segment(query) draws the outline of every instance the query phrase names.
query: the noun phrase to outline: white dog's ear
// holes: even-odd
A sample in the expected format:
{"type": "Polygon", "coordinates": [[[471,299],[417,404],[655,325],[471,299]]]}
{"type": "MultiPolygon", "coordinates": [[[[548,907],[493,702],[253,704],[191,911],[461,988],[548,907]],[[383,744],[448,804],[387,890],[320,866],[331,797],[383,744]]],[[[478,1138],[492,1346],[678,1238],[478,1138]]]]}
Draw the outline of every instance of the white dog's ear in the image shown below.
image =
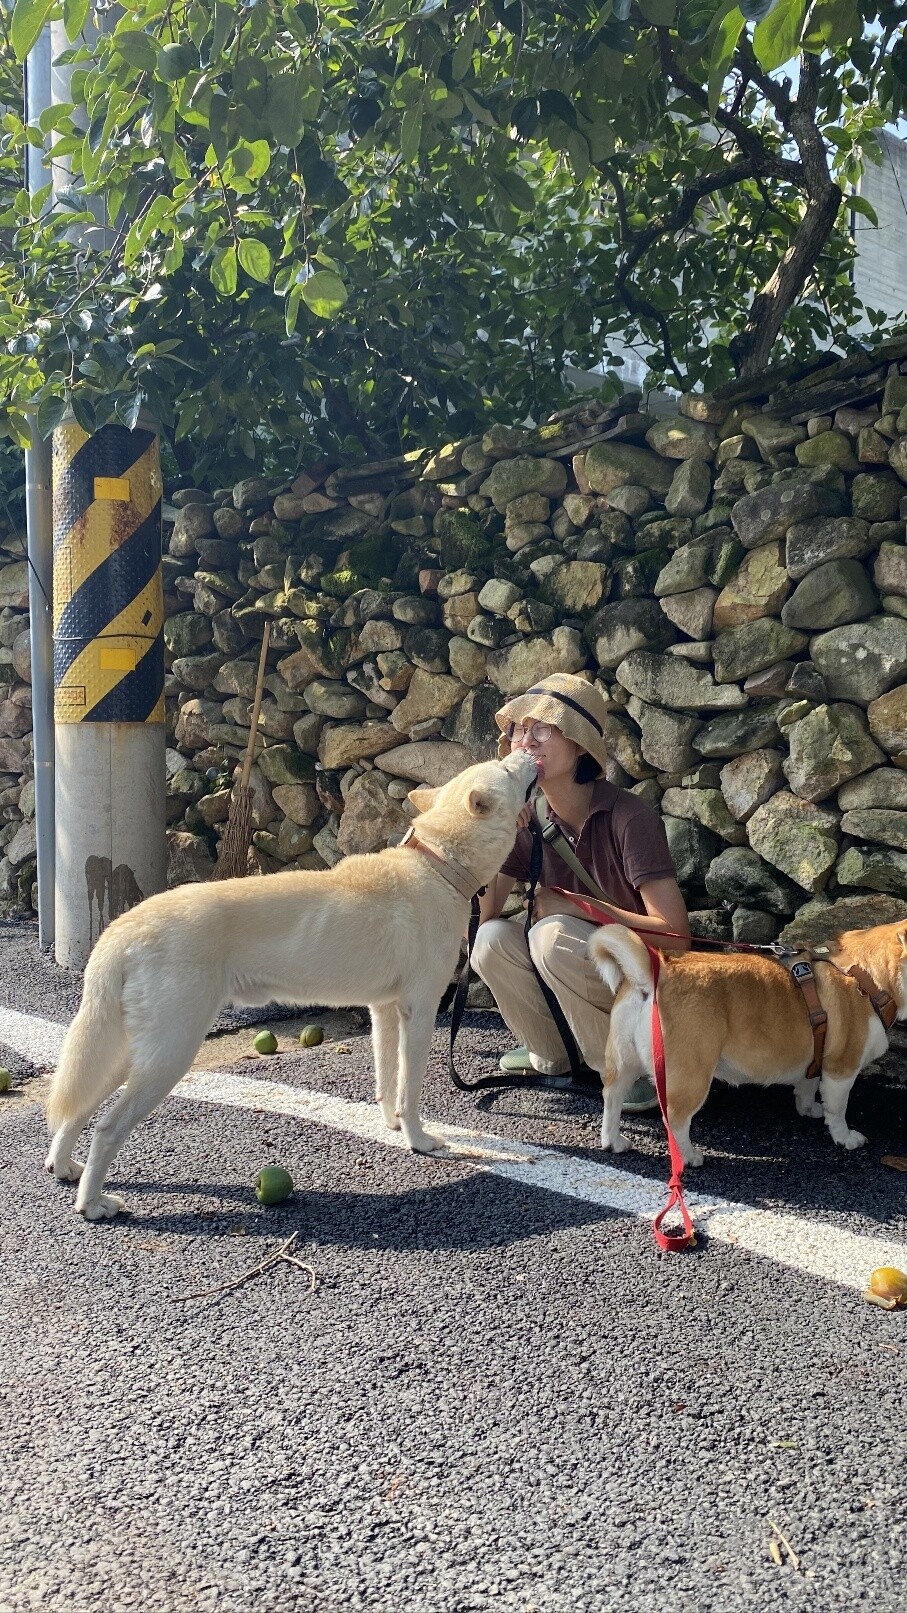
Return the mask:
{"type": "Polygon", "coordinates": [[[418,812],[425,812],[432,806],[439,792],[437,787],[419,786],[408,792],[408,799],[415,807],[418,812]]]}
{"type": "Polygon", "coordinates": [[[494,799],[491,793],[480,787],[474,787],[469,793],[467,800],[467,808],[471,815],[478,817],[488,816],[492,813],[494,805],[494,799]]]}

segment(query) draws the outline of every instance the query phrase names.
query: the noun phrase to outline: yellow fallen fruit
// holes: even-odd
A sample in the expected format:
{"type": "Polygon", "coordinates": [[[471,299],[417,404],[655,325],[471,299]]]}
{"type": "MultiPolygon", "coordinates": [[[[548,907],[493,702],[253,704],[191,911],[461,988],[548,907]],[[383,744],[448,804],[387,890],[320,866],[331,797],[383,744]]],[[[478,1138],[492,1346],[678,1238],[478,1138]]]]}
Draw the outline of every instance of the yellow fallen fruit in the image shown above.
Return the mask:
{"type": "Polygon", "coordinates": [[[300,1044],[304,1047],[313,1047],[321,1045],[324,1041],[324,1032],[321,1026],[317,1025],[307,1025],[300,1033],[299,1038],[300,1044]]]}
{"type": "Polygon", "coordinates": [[[888,1309],[894,1309],[907,1305],[907,1274],[896,1267],[882,1267],[874,1269],[870,1277],[868,1286],[862,1295],[866,1301],[888,1309]]]}
{"type": "Polygon", "coordinates": [[[293,1193],[294,1185],[290,1174],[279,1166],[264,1167],[259,1173],[255,1183],[255,1192],[258,1202],[267,1205],[274,1205],[284,1202],[293,1193]]]}
{"type": "Polygon", "coordinates": [[[4,1068],[0,1068],[0,1093],[4,1093],[10,1090],[12,1077],[9,1071],[4,1068]]]}
{"type": "Polygon", "coordinates": [[[266,1029],[261,1031],[255,1036],[254,1043],[255,1050],[260,1054],[267,1055],[274,1054],[277,1050],[278,1046],[277,1039],[271,1031],[266,1029]]]}

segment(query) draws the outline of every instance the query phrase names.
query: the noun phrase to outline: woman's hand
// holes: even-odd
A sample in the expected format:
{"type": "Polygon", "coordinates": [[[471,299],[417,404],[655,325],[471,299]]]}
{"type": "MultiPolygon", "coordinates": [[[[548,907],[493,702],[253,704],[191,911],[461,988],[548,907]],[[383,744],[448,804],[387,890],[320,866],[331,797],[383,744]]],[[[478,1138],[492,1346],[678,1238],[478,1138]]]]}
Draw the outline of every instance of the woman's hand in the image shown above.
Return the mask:
{"type": "Polygon", "coordinates": [[[533,815],[531,804],[527,802],[520,811],[517,820],[517,829],[520,830],[528,828],[533,815]]]}
{"type": "Polygon", "coordinates": [[[557,914],[566,914],[574,917],[582,916],[577,908],[566,899],[554,893],[550,888],[540,887],[536,890],[533,911],[533,920],[536,921],[557,914]]]}

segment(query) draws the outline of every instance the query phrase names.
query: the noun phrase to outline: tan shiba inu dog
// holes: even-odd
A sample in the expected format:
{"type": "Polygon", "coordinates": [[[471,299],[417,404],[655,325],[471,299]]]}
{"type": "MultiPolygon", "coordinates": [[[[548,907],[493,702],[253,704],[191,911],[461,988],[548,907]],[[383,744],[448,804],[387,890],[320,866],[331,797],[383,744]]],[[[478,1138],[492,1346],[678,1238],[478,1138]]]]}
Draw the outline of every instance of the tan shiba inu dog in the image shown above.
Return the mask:
{"type": "MultiPolygon", "coordinates": [[[[766,957],[746,953],[663,955],[657,995],[664,1036],[669,1119],[686,1164],[697,1166],[704,1160],[701,1150],[689,1141],[690,1121],[704,1103],[714,1076],[729,1083],[791,1084],[799,1114],[824,1118],[834,1141],[850,1150],[863,1145],[866,1137],[846,1125],[846,1105],[859,1070],[883,1054],[889,1042],[884,1024],[847,969],[855,964],[895,1001],[898,1021],[907,1017],[907,923],[898,923],[842,933],[831,946],[831,961],[812,963],[817,990],[828,1019],[821,1077],[805,1079],[813,1056],[813,1036],[803,997],[786,968],[766,957]],[[816,1101],[821,1078],[821,1102],[816,1101]]],[[[592,934],[587,949],[601,977],[615,991],[606,1058],[602,1147],[620,1152],[631,1146],[619,1130],[623,1095],[641,1075],[653,1078],[651,1022],[653,979],[649,955],[640,937],[621,925],[606,925],[592,934]]]]}
{"type": "Polygon", "coordinates": [[[470,895],[495,875],[514,843],[517,818],[537,773],[528,755],[518,751],[502,761],[476,764],[438,790],[415,788],[409,796],[420,812],[414,829],[421,849],[403,846],[346,858],[331,870],[189,885],[151,897],[115,920],[101,936],[88,962],[80,1008],[66,1036],[47,1105],[48,1127],[54,1135],[46,1165],[59,1179],[80,1181],[75,1206],[89,1220],[115,1216],[123,1200],[102,1190],[107,1171],[133,1127],[150,1114],[185,1074],[220,1009],[228,1002],[253,1006],[275,1000],[298,1005],[370,1006],[377,1098],[389,1128],[400,1128],[411,1150],[428,1153],[444,1148],[443,1140],[422,1129],[419,1111],[424,1074],[439,1001],[455,967],[468,916],[470,895]],[[74,1159],[71,1151],[91,1115],[122,1084],[123,1092],[96,1125],[86,1165],[74,1159]]]}

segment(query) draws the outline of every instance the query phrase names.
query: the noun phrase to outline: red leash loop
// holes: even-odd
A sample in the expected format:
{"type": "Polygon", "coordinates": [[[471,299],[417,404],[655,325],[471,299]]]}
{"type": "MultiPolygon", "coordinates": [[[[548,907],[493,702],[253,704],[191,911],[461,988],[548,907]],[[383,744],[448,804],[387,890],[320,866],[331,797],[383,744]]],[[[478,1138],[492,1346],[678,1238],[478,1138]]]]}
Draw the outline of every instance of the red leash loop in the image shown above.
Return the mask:
{"type": "Polygon", "coordinates": [[[692,1221],[684,1198],[682,1184],[684,1162],[669,1122],[666,1087],[666,1065],[662,1025],[657,1000],[657,991],[661,961],[658,952],[646,944],[653,973],[653,995],[651,1024],[653,1063],[656,1091],[667,1137],[671,1169],[668,1185],[668,1200],[653,1220],[653,1235],[658,1246],[667,1252],[677,1252],[696,1247],[696,1238],[692,1221]],[[668,1233],[663,1230],[663,1221],[674,1209],[679,1214],[683,1227],[683,1232],[668,1233]]]}
{"type": "MultiPolygon", "coordinates": [[[[655,1087],[667,1138],[671,1168],[667,1202],[653,1219],[653,1234],[658,1247],[669,1252],[678,1252],[694,1248],[697,1241],[692,1221],[684,1198],[682,1183],[684,1163],[668,1117],[665,1052],[661,1018],[657,1000],[657,988],[660,975],[661,961],[659,953],[645,941],[640,931],[634,931],[644,940],[651,964],[653,977],[653,994],[651,1024],[653,1063],[655,1087]],[[662,1223],[673,1210],[680,1216],[683,1230],[675,1233],[664,1232],[662,1223]]],[[[555,893],[565,897],[584,911],[597,924],[620,923],[599,904],[558,887],[551,887],[555,893]]]]}

